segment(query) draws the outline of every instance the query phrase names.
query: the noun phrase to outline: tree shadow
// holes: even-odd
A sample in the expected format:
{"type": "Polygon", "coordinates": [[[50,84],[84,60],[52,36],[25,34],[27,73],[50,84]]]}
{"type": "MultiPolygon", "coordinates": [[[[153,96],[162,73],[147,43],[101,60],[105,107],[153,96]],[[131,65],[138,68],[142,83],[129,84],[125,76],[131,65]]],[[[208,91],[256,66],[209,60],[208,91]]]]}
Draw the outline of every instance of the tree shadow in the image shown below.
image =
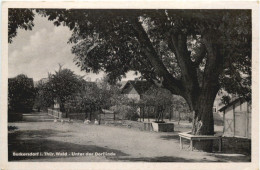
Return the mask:
{"type": "MultiPolygon", "coordinates": [[[[213,149],[212,156],[213,156],[220,159],[224,162],[228,161],[235,162],[250,162],[251,160],[251,139],[237,138],[223,137],[222,140],[222,151],[218,153],[219,145],[218,141],[214,140],[213,143],[213,149]]],[[[165,140],[172,140],[177,142],[181,142],[180,141],[178,134],[174,134],[170,135],[162,135],[159,137],[165,140]]],[[[187,149],[189,148],[190,141],[186,139],[182,139],[184,144],[183,147],[187,149]]]]}
{"type": "MultiPolygon", "coordinates": [[[[57,141],[48,139],[44,139],[52,136],[57,136],[58,131],[47,129],[43,130],[31,131],[21,131],[13,133],[8,134],[8,160],[11,161],[28,160],[28,161],[33,159],[52,158],[45,155],[44,156],[44,152],[49,152],[53,153],[60,152],[65,152],[69,154],[65,158],[72,157],[76,157],[71,155],[71,152],[90,153],[94,153],[96,152],[101,153],[106,152],[111,153],[115,153],[115,156],[105,156],[108,157],[112,157],[116,158],[122,156],[126,156],[128,155],[119,150],[113,149],[111,149],[107,147],[100,147],[93,145],[88,145],[76,144],[67,142],[57,141]],[[36,152],[43,153],[43,155],[41,156],[15,156],[14,157],[13,152],[20,153],[18,152],[25,153],[36,152]],[[36,135],[36,133],[40,134],[41,135],[36,135]]],[[[63,158],[63,156],[57,156],[57,155],[53,158],[63,158]]],[[[69,135],[64,135],[64,137],[66,136],[67,137],[69,135]]]]}
{"type": "MultiPolygon", "coordinates": [[[[180,133],[180,131],[175,131],[174,134],[161,135],[160,138],[164,140],[174,140],[175,142],[179,142],[180,140],[178,133],[180,133]]],[[[189,140],[183,139],[181,140],[183,140],[183,144],[189,144],[190,143],[189,140]]]]}
{"type": "Polygon", "coordinates": [[[238,154],[240,155],[236,154],[231,154],[223,153],[225,154],[221,153],[223,154],[214,154],[214,158],[215,157],[222,160],[220,161],[222,162],[251,162],[251,156],[244,155],[238,154]]]}
{"type": "MultiPolygon", "coordinates": [[[[187,159],[179,157],[167,156],[162,156],[160,157],[123,157],[117,158],[117,161],[122,161],[139,162],[211,162],[213,161],[205,160],[207,159],[201,160],[191,159],[187,159]]],[[[113,159],[114,161],[114,158],[110,158],[113,159]]]]}
{"type": "MultiPolygon", "coordinates": [[[[50,137],[72,137],[65,132],[49,129],[45,129],[41,130],[33,130],[17,131],[13,131],[8,134],[8,161],[17,161],[22,160],[31,161],[29,160],[46,161],[41,159],[51,160],[51,157],[43,156],[13,156],[13,152],[19,153],[20,152],[24,153],[37,152],[41,153],[46,152],[64,152],[69,153],[74,152],[87,153],[85,152],[93,153],[97,152],[101,153],[106,152],[110,153],[112,152],[116,154],[113,156],[105,156],[105,159],[113,161],[121,161],[144,162],[213,162],[212,160],[202,159],[201,160],[195,159],[190,159],[178,157],[171,156],[151,157],[131,157],[127,154],[119,150],[115,149],[111,149],[107,147],[101,147],[93,145],[79,144],[72,143],[47,139],[50,137]]],[[[217,153],[212,153],[209,155],[217,158],[216,162],[251,162],[251,140],[239,139],[228,138],[224,138],[223,147],[223,152],[217,153]],[[250,145],[250,153],[248,148],[250,145]],[[245,155],[243,155],[236,153],[241,153],[245,155]],[[247,154],[243,153],[247,152],[247,154]]],[[[177,131],[176,134],[164,134],[160,136],[161,139],[166,140],[172,140],[179,143],[179,137],[177,131]]],[[[68,158],[66,161],[70,161],[74,159],[71,158],[76,156],[69,155],[65,157],[61,156],[56,156],[53,158],[68,158]]],[[[189,141],[187,140],[182,141],[188,145],[189,145],[189,141]]],[[[88,158],[84,159],[79,160],[81,161],[88,161],[88,158]]],[[[214,145],[215,149],[217,149],[217,145],[214,145]]],[[[55,159],[51,161],[56,161],[55,159]]],[[[77,161],[76,159],[73,161],[77,161]]]]}
{"type": "Polygon", "coordinates": [[[178,141],[179,140],[179,136],[176,134],[174,135],[164,135],[160,136],[161,139],[168,140],[174,140],[178,141]]]}
{"type": "Polygon", "coordinates": [[[11,143],[13,139],[14,140],[21,140],[25,139],[42,138],[46,138],[54,136],[57,137],[70,137],[71,135],[66,134],[71,131],[65,131],[67,132],[61,131],[50,129],[43,129],[41,130],[28,130],[16,131],[13,133],[9,133],[8,136],[8,140],[9,138],[11,143]]]}

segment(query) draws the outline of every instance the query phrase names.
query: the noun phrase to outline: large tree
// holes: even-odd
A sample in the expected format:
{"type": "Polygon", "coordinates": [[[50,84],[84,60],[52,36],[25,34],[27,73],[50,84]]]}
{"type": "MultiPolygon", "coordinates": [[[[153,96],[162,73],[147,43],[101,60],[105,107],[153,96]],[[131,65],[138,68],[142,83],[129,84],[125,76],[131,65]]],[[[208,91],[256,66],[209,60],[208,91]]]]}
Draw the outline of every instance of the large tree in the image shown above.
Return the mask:
{"type": "Polygon", "coordinates": [[[54,94],[52,88],[48,82],[43,82],[45,81],[41,80],[35,85],[35,90],[36,94],[34,104],[34,106],[38,111],[43,110],[47,110],[47,108],[53,106],[54,104],[54,94]]]}
{"type": "MultiPolygon", "coordinates": [[[[64,68],[60,65],[59,69],[57,72],[56,70],[54,74],[49,74],[48,81],[43,87],[45,89],[43,89],[46,95],[51,97],[47,100],[51,100],[52,101],[52,104],[54,100],[57,100],[60,105],[60,111],[63,112],[65,111],[64,104],[69,97],[80,90],[83,85],[84,85],[85,81],[84,79],[83,81],[83,77],[77,75],[72,71],[70,69],[64,68]]],[[[51,102],[47,102],[47,103],[51,103],[51,102]]]]}
{"type": "Polygon", "coordinates": [[[34,101],[35,95],[35,91],[34,87],[33,80],[32,78],[28,78],[26,75],[22,74],[20,74],[13,78],[9,78],[8,81],[8,110],[11,112],[31,112],[33,108],[34,101]]]}
{"type": "MultiPolygon", "coordinates": [[[[36,10],[41,14],[54,22],[55,25],[65,24],[71,29],[73,33],[69,41],[74,44],[72,51],[76,56],[76,64],[83,70],[98,73],[100,70],[105,71],[110,79],[115,81],[122,78],[130,69],[139,72],[143,78],[169,90],[174,94],[182,96],[187,102],[191,110],[194,112],[192,133],[199,135],[214,135],[214,123],[212,109],[214,100],[218,91],[224,89],[231,93],[239,94],[250,100],[251,90],[251,10],[169,10],[120,10],[72,9],[68,10],[62,9],[57,10],[36,10]]],[[[212,147],[212,142],[197,145],[204,150],[210,150],[212,147]]]]}

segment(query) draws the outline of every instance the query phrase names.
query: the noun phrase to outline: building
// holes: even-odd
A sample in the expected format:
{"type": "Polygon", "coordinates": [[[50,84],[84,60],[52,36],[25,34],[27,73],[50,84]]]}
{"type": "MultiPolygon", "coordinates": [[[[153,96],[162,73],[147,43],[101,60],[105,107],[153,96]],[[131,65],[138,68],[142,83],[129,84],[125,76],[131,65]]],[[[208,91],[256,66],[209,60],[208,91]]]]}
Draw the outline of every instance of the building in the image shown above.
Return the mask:
{"type": "Polygon", "coordinates": [[[222,101],[221,100],[223,96],[223,94],[219,93],[218,93],[215,99],[213,107],[213,112],[214,124],[217,125],[223,126],[223,112],[221,112],[218,110],[224,106],[224,105],[222,101]]]}
{"type": "Polygon", "coordinates": [[[124,85],[121,90],[121,93],[127,96],[128,98],[137,100],[138,101],[142,98],[143,94],[153,85],[151,83],[147,81],[134,80],[130,80],[128,81],[124,84],[124,85]]]}
{"type": "Polygon", "coordinates": [[[223,120],[224,124],[223,131],[223,136],[232,137],[236,137],[251,138],[251,102],[248,102],[241,98],[237,98],[232,101],[227,105],[218,110],[223,113],[223,120]]]}

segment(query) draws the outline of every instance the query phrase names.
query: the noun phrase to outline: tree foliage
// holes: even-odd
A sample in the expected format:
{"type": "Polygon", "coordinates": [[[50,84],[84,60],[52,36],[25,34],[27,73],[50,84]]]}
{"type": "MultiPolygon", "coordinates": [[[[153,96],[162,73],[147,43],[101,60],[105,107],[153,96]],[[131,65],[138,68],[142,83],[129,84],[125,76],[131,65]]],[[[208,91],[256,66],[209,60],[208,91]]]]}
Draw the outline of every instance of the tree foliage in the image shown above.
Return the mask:
{"type": "Polygon", "coordinates": [[[63,69],[61,65],[59,69],[57,72],[56,70],[54,74],[49,74],[49,79],[48,83],[49,89],[53,95],[53,97],[59,101],[60,105],[60,110],[63,111],[64,111],[64,104],[67,98],[78,91],[84,83],[84,80],[79,76],[75,74],[74,73],[74,72],[69,69],[65,68],[63,69]]]}
{"type": "Polygon", "coordinates": [[[118,84],[112,85],[108,84],[108,79],[109,78],[105,77],[99,82],[86,82],[79,88],[77,92],[72,95],[70,95],[67,99],[65,103],[65,109],[69,112],[86,112],[99,111],[102,109],[108,109],[112,106],[114,105],[121,104],[123,101],[123,96],[120,95],[120,89],[118,84]]]}
{"type": "Polygon", "coordinates": [[[35,91],[33,83],[33,79],[27,77],[26,75],[21,74],[13,78],[9,78],[8,83],[8,110],[12,112],[28,112],[32,111],[33,105],[34,103],[35,91]]]}
{"type": "Polygon", "coordinates": [[[72,51],[76,56],[76,63],[82,70],[98,72],[102,70],[107,72],[109,77],[114,80],[119,79],[123,76],[130,70],[134,70],[140,72],[145,79],[152,80],[164,77],[164,86],[176,94],[182,95],[186,100],[185,91],[189,90],[186,84],[192,82],[190,86],[198,86],[203,89],[203,81],[206,77],[205,72],[216,72],[218,75],[211,75],[218,78],[218,87],[224,88],[231,93],[236,93],[246,96],[250,96],[251,74],[251,13],[247,10],[44,10],[39,12],[50,19],[48,20],[53,20],[55,25],[66,24],[73,32],[69,42],[76,44],[72,47],[72,51]],[[213,54],[218,57],[211,57],[210,50],[211,47],[218,50],[213,54]],[[211,62],[215,63],[213,68],[211,62]]]}
{"type": "Polygon", "coordinates": [[[157,106],[163,106],[172,105],[172,95],[169,90],[163,88],[159,88],[154,86],[150,88],[146,93],[142,95],[142,100],[141,98],[140,104],[143,104],[157,106]]]}
{"type": "Polygon", "coordinates": [[[18,28],[28,30],[32,30],[32,28],[34,25],[33,21],[34,19],[34,14],[32,9],[14,8],[10,8],[8,11],[8,42],[11,43],[13,38],[17,35],[17,32],[18,28]]]}
{"type": "Polygon", "coordinates": [[[69,113],[84,113],[91,112],[95,111],[100,110],[101,106],[101,97],[99,93],[98,92],[99,90],[95,83],[89,82],[84,82],[80,88],[74,93],[67,97],[65,103],[64,102],[65,111],[69,113]]]}
{"type": "Polygon", "coordinates": [[[67,99],[72,95],[77,92],[81,89],[85,82],[86,81],[82,79],[84,78],[77,75],[74,72],[69,69],[65,68],[62,68],[62,66],[60,66],[58,71],[57,72],[56,70],[54,74],[49,74],[47,82],[42,82],[38,83],[37,89],[37,93],[35,103],[35,107],[45,108],[50,107],[54,104],[54,100],[57,100],[60,105],[60,110],[65,112],[64,108],[64,104],[67,99]]]}
{"type": "Polygon", "coordinates": [[[53,106],[54,102],[54,95],[51,89],[51,87],[48,82],[45,82],[41,80],[36,84],[35,91],[36,91],[36,95],[34,103],[34,109],[35,107],[38,111],[43,110],[47,110],[47,108],[53,106]]]}
{"type": "MultiPolygon", "coordinates": [[[[114,80],[119,79],[129,70],[134,70],[140,72],[145,79],[154,79],[162,77],[168,72],[175,78],[173,83],[179,88],[167,87],[179,95],[186,83],[185,77],[192,79],[202,87],[202,81],[205,76],[204,72],[207,64],[210,50],[207,46],[213,45],[218,51],[219,61],[217,65],[219,85],[230,93],[236,93],[250,98],[251,90],[251,35],[251,12],[248,10],[94,10],[92,9],[72,10],[59,9],[51,10],[36,9],[37,12],[51,20],[58,26],[61,24],[67,25],[73,32],[70,42],[75,44],[71,51],[77,56],[75,59],[76,63],[82,70],[98,72],[102,70],[107,72],[109,77],[114,80]],[[179,49],[176,45],[178,36],[183,39],[179,41],[179,49]],[[154,55],[161,60],[156,62],[152,59],[154,55]],[[178,57],[179,51],[184,51],[183,57],[178,57]],[[188,70],[190,77],[185,74],[188,70]],[[159,68],[163,64],[165,69],[159,68]],[[185,69],[188,65],[191,69],[185,69]],[[180,58],[186,59],[183,62],[180,58]],[[195,81],[196,78],[201,81],[195,81]]],[[[16,34],[17,28],[31,29],[33,25],[33,20],[34,14],[32,9],[9,9],[9,20],[8,29],[10,30],[9,37],[10,41],[16,34]]],[[[164,86],[168,81],[165,80],[164,86]]]]}

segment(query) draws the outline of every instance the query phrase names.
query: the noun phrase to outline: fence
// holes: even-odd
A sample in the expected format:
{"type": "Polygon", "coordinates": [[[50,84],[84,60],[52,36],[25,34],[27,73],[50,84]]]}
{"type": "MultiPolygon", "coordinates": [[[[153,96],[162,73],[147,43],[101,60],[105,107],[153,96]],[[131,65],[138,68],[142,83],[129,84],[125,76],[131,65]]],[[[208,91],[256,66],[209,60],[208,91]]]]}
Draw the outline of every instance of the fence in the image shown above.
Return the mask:
{"type": "Polygon", "coordinates": [[[69,113],[68,112],[67,117],[71,119],[82,120],[84,121],[86,117],[86,113],[69,113]]]}
{"type": "Polygon", "coordinates": [[[86,118],[90,120],[99,119],[105,121],[112,121],[117,120],[119,119],[113,111],[109,111],[109,110],[102,109],[102,112],[84,113],[66,113],[68,114],[64,113],[60,112],[60,111],[48,108],[48,114],[60,119],[61,118],[65,118],[67,116],[67,118],[81,120],[85,120],[86,118]]]}
{"type": "Polygon", "coordinates": [[[116,116],[115,112],[108,110],[102,109],[102,111],[100,115],[100,117],[99,117],[101,122],[108,122],[118,120],[118,118],[116,118],[116,116]]]}
{"type": "Polygon", "coordinates": [[[53,116],[57,118],[64,118],[65,116],[65,114],[59,111],[51,109],[48,109],[48,114],[53,116]]]}

